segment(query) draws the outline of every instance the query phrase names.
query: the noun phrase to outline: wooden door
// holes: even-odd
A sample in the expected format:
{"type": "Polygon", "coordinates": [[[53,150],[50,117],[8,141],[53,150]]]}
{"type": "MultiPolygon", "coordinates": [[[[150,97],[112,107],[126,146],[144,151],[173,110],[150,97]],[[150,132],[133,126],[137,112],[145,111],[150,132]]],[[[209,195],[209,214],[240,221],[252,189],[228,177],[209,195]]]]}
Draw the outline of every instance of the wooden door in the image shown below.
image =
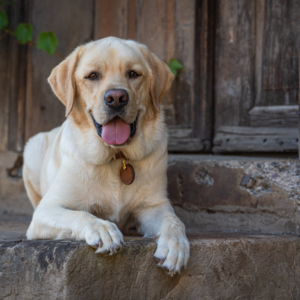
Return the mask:
{"type": "MultiPolygon", "coordinates": [[[[93,39],[94,35],[93,13],[94,11],[94,0],[62,0],[58,1],[46,0],[30,0],[29,21],[33,26],[33,39],[36,40],[40,31],[53,31],[57,36],[59,43],[57,51],[62,57],[66,57],[79,45],[87,42],[93,39]]],[[[27,62],[26,88],[25,125],[25,140],[37,133],[43,131],[47,131],[61,125],[65,118],[65,108],[53,93],[47,80],[53,68],[63,60],[57,55],[50,56],[45,52],[31,46],[28,53],[27,62]]]]}
{"type": "MultiPolygon", "coordinates": [[[[172,58],[178,59],[184,67],[177,77],[170,91],[163,100],[163,104],[170,135],[169,150],[176,152],[210,151],[212,136],[213,81],[214,23],[214,0],[111,0],[71,0],[52,1],[48,0],[21,0],[10,7],[11,13],[10,19],[14,19],[13,28],[20,22],[30,22],[33,26],[33,34],[35,42],[40,31],[53,31],[57,36],[59,43],[57,50],[65,58],[76,46],[94,39],[112,36],[135,40],[145,44],[163,60],[168,61],[172,58]]],[[[18,45],[11,37],[1,40],[0,54],[5,58],[0,61],[1,70],[0,77],[0,98],[2,111],[0,113],[0,150],[9,150],[22,151],[25,142],[33,135],[41,131],[47,131],[61,124],[64,120],[64,108],[51,91],[47,78],[53,68],[62,60],[56,56],[50,56],[37,48],[18,45]]]]}
{"type": "Polygon", "coordinates": [[[216,14],[215,99],[216,103],[215,114],[215,134],[213,151],[216,153],[221,152],[295,152],[298,148],[298,101],[299,85],[300,13],[300,0],[241,0],[237,1],[223,0],[218,0],[216,6],[216,14]]]}
{"type": "MultiPolygon", "coordinates": [[[[11,149],[17,151],[22,151],[24,143],[25,106],[26,90],[26,59],[29,47],[18,45],[13,37],[9,35],[0,37],[0,151],[11,149]]],[[[3,5],[3,7],[9,20],[11,27],[15,28],[19,22],[28,22],[28,0],[20,0],[17,5],[3,5]]]]}
{"type": "MultiPolygon", "coordinates": [[[[65,108],[53,93],[47,81],[52,69],[63,60],[56,55],[50,56],[46,52],[30,46],[19,45],[14,37],[8,35],[0,39],[0,151],[7,150],[22,152],[26,141],[36,133],[50,130],[62,124],[65,118],[65,108]]],[[[95,0],[62,0],[58,1],[46,0],[19,0],[10,5],[4,6],[13,31],[19,23],[31,23],[33,27],[33,41],[37,41],[38,34],[43,31],[54,31],[59,41],[57,50],[64,58],[79,45],[94,39],[94,14],[95,0]]]]}
{"type": "Polygon", "coordinates": [[[161,59],[167,62],[172,58],[178,59],[184,67],[175,80],[170,91],[163,99],[163,105],[169,130],[169,151],[179,152],[209,151],[211,147],[212,129],[212,116],[213,100],[212,96],[213,86],[213,65],[214,1],[210,0],[197,1],[193,0],[113,0],[109,1],[103,0],[96,0],[96,38],[103,38],[109,36],[114,36],[127,39],[132,39],[144,44],[161,59]]]}

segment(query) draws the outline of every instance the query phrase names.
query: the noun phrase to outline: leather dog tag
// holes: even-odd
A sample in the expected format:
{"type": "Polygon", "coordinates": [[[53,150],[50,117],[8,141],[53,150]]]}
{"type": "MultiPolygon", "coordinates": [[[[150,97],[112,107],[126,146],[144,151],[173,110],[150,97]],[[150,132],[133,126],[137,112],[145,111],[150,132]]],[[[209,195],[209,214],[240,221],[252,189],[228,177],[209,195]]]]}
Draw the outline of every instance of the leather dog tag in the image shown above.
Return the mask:
{"type": "Polygon", "coordinates": [[[135,175],[134,169],[131,164],[126,164],[126,169],[125,169],[122,167],[120,171],[120,176],[122,183],[126,184],[124,185],[129,185],[134,181],[135,175]]]}

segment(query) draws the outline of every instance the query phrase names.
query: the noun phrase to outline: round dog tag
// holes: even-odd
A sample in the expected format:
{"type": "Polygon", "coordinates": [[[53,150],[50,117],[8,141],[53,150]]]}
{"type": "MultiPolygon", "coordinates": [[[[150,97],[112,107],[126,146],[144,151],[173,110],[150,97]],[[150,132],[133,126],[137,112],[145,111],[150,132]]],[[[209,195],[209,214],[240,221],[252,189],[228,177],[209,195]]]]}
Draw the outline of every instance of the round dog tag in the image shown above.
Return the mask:
{"type": "Polygon", "coordinates": [[[134,169],[131,164],[126,164],[126,169],[125,169],[122,167],[120,171],[120,178],[123,184],[124,183],[125,185],[129,185],[134,181],[135,175],[134,169]]]}

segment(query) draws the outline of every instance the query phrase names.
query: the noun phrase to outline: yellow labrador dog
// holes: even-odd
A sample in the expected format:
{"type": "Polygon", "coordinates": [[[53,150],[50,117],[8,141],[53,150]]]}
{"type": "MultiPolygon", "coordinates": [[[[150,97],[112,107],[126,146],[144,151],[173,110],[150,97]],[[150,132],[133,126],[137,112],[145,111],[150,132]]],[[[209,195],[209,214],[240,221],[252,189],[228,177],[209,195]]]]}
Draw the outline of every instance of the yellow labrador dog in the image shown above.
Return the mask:
{"type": "Polygon", "coordinates": [[[124,245],[122,232],[134,224],[145,237],[154,237],[157,244],[155,255],[160,261],[159,266],[169,271],[169,275],[180,273],[182,266],[186,267],[189,257],[189,243],[186,237],[185,226],[175,214],[167,196],[167,131],[160,105],[160,101],[170,86],[174,76],[168,66],[148,50],[146,46],[133,41],[109,37],[79,47],[53,70],[48,80],[55,94],[66,107],[67,120],[60,127],[48,132],[38,134],[29,140],[25,148],[23,174],[27,193],[35,210],[27,235],[27,239],[68,239],[83,240],[97,249],[96,253],[113,254],[124,245]],[[127,170],[126,165],[130,172],[121,180],[120,169],[127,170]]]}

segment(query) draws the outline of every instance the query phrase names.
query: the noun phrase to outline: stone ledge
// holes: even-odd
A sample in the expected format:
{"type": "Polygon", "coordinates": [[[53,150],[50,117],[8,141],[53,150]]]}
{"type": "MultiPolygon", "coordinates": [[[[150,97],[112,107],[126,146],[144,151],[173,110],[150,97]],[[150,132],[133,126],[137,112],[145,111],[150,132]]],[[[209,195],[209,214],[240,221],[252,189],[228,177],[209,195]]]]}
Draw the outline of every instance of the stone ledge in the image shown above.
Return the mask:
{"type": "Polygon", "coordinates": [[[190,231],[189,236],[191,244],[191,257],[186,271],[182,274],[169,278],[161,269],[157,268],[153,256],[156,245],[148,239],[127,236],[125,249],[113,256],[107,256],[95,255],[93,249],[83,243],[66,241],[28,241],[24,240],[0,242],[0,299],[20,299],[71,299],[174,299],[300,299],[300,237],[290,235],[266,235],[198,232],[190,231]]]}

